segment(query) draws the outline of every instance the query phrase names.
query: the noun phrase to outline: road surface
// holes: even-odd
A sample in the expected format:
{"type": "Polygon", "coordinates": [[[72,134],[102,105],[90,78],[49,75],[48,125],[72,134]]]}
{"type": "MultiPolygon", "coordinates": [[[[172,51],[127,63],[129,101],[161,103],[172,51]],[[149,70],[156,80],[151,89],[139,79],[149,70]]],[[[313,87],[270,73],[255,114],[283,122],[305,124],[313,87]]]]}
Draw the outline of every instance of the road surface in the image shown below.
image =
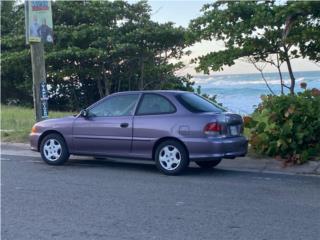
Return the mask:
{"type": "Polygon", "coordinates": [[[183,176],[171,177],[160,174],[153,164],[130,163],[121,161],[101,160],[72,160],[63,166],[50,166],[43,163],[39,157],[1,155],[1,164],[2,240],[33,239],[72,239],[76,240],[101,239],[160,239],[179,240],[218,239],[271,240],[320,239],[320,177],[230,171],[221,169],[203,170],[193,166],[183,176]]]}

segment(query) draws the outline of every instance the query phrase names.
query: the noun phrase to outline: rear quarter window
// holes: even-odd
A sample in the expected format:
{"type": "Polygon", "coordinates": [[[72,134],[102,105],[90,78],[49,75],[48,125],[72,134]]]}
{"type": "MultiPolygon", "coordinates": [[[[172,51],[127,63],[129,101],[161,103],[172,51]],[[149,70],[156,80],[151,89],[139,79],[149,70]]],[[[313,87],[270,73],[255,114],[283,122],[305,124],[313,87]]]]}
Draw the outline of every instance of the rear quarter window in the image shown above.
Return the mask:
{"type": "Polygon", "coordinates": [[[184,93],[176,96],[176,98],[179,102],[181,104],[188,110],[194,113],[213,112],[220,113],[225,112],[225,110],[217,105],[196,94],[192,93],[184,93]]]}
{"type": "Polygon", "coordinates": [[[166,114],[173,113],[177,110],[176,109],[170,101],[163,96],[162,96],[158,94],[144,94],[140,104],[137,111],[137,115],[147,115],[166,114]]]}

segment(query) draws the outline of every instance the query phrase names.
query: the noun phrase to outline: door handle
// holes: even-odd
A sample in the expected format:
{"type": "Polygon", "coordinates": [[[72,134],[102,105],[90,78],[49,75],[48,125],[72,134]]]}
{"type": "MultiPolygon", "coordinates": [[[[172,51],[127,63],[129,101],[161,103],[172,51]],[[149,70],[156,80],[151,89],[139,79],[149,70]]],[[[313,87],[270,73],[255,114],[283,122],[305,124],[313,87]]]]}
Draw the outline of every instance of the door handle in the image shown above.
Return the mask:
{"type": "Polygon", "coordinates": [[[122,128],[126,128],[130,125],[127,123],[121,123],[120,126],[122,128]]]}

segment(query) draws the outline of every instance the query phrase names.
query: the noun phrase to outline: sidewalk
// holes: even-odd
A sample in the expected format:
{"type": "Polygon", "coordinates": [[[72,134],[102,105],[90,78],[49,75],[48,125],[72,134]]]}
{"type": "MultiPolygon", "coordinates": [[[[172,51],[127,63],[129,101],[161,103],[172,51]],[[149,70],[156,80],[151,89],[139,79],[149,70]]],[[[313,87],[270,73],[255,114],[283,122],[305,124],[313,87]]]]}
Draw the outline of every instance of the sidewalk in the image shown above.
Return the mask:
{"type": "MultiPolygon", "coordinates": [[[[320,161],[311,161],[305,164],[285,167],[284,168],[282,162],[279,161],[272,158],[263,158],[259,159],[248,157],[242,157],[244,158],[229,159],[225,159],[219,164],[218,168],[222,169],[238,171],[245,171],[267,173],[294,174],[315,175],[320,175],[320,161]]],[[[1,154],[8,155],[13,155],[34,157],[38,157],[41,155],[38,153],[30,150],[28,144],[20,143],[1,143],[1,154]]],[[[87,159],[87,157],[72,156],[72,159],[87,159]]]]}

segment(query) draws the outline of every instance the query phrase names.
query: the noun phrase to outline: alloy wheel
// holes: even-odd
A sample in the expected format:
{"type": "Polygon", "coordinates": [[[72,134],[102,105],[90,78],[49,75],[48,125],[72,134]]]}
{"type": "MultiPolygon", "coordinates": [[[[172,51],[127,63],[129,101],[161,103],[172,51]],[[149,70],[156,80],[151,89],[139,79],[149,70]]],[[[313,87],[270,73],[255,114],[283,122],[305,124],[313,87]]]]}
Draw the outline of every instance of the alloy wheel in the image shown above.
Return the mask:
{"type": "Polygon", "coordinates": [[[171,171],[176,169],[180,165],[181,159],[182,158],[181,155],[180,151],[174,146],[170,145],[167,145],[160,150],[159,155],[159,161],[162,167],[167,170],[171,171]]]}
{"type": "Polygon", "coordinates": [[[44,155],[48,161],[55,161],[59,159],[61,155],[62,151],[62,148],[60,143],[55,139],[48,139],[44,144],[43,151],[44,155]]]}

